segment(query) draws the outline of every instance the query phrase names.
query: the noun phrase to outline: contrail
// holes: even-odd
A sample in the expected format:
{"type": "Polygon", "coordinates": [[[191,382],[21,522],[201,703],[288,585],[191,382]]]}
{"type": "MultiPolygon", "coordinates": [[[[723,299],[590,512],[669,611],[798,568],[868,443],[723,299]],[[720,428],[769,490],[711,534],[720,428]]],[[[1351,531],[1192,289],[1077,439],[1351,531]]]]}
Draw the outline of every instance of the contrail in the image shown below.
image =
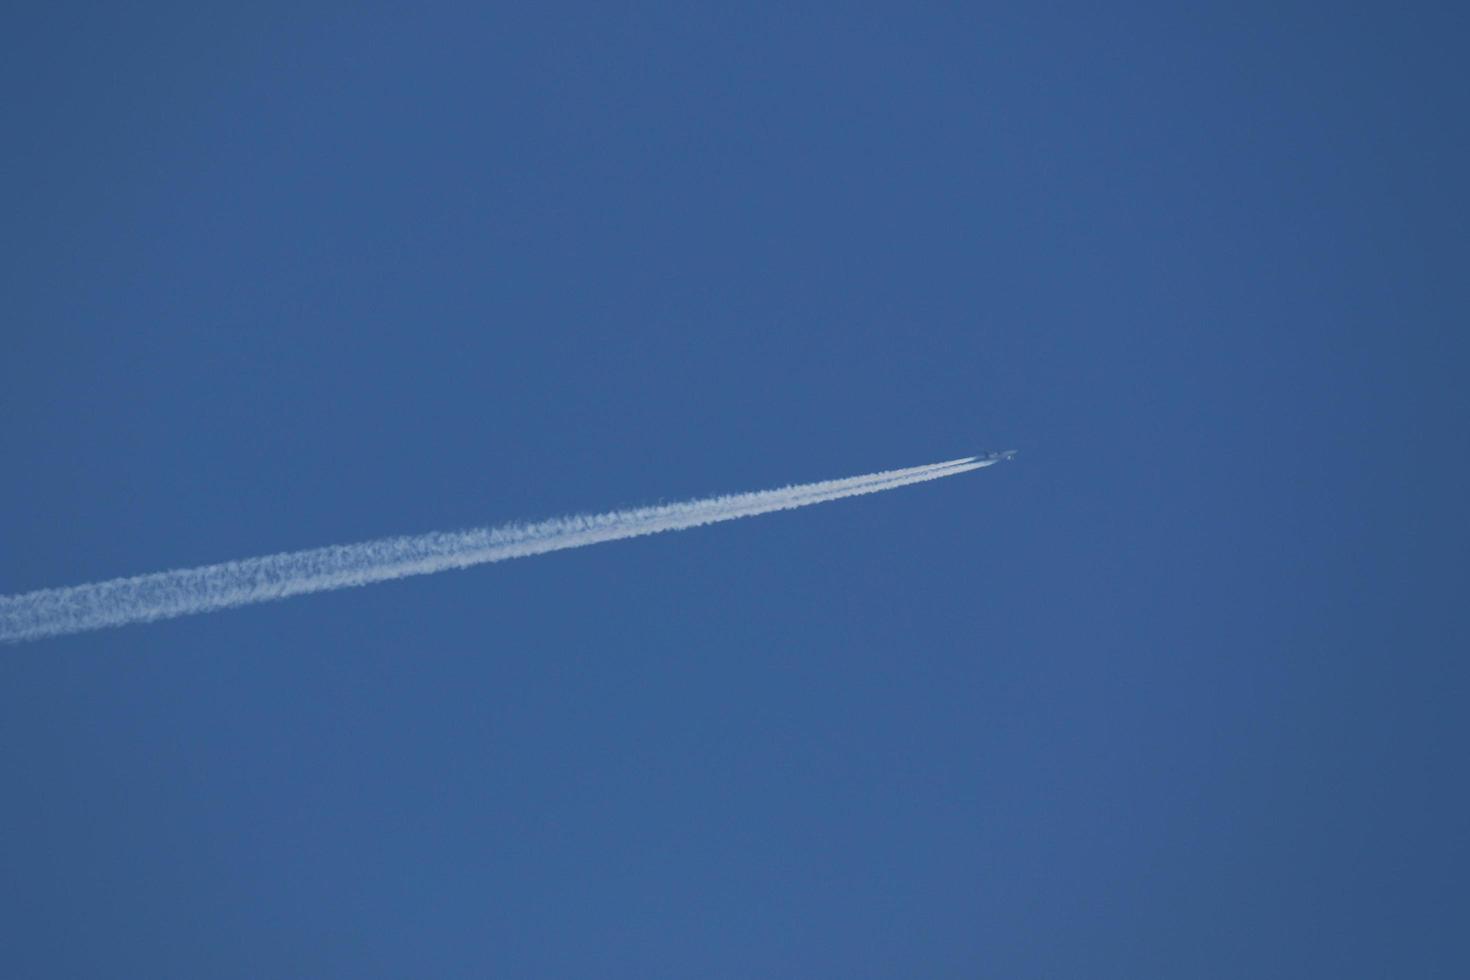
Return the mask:
{"type": "Polygon", "coordinates": [[[321,591],[350,587],[720,522],[892,489],[979,469],[1009,456],[992,454],[848,478],[599,514],[559,518],[537,523],[424,534],[285,553],[69,587],[46,589],[0,598],[0,642],[16,642],[193,614],[321,591]]]}

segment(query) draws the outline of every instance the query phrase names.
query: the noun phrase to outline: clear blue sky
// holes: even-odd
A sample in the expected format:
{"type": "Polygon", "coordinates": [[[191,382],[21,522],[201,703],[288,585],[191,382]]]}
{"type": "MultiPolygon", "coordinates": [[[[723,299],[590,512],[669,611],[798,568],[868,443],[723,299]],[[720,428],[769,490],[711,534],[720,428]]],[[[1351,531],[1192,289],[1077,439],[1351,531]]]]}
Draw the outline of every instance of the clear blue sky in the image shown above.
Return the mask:
{"type": "Polygon", "coordinates": [[[1135,977],[1465,976],[1467,915],[1466,332],[1467,21],[1461,5],[766,5],[211,5],[17,5],[0,18],[0,312],[0,594],[359,539],[780,485],[1016,447],[1017,461],[952,480],[699,531],[0,651],[0,969],[6,977],[1135,977]]]}

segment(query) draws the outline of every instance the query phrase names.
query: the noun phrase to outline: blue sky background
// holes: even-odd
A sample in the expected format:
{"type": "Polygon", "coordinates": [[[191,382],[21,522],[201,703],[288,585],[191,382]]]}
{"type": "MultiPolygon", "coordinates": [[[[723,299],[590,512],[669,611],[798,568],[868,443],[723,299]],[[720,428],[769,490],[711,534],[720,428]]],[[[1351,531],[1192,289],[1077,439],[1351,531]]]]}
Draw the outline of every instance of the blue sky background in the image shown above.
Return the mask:
{"type": "Polygon", "coordinates": [[[1459,5],[1204,5],[835,5],[718,11],[718,5],[31,5],[0,18],[1,211],[0,594],[326,544],[817,480],[1015,446],[1017,462],[935,484],[702,530],[195,618],[16,646],[0,652],[0,972],[12,977],[503,976],[1465,976],[1466,577],[1466,19],[1459,5]]]}

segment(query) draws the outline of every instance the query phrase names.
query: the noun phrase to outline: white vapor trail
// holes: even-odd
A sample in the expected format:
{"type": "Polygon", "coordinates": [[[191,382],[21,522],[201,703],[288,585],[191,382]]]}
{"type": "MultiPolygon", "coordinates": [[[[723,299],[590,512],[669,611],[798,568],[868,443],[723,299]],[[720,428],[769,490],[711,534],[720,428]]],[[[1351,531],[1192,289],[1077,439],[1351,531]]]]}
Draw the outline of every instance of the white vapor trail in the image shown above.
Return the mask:
{"type": "Polygon", "coordinates": [[[559,518],[543,522],[389,538],[349,545],[333,546],[0,597],[0,642],[16,642],[193,614],[320,591],[350,587],[714,523],[882,491],[975,470],[992,464],[996,458],[969,457],[945,462],[848,478],[606,513],[559,518]]]}

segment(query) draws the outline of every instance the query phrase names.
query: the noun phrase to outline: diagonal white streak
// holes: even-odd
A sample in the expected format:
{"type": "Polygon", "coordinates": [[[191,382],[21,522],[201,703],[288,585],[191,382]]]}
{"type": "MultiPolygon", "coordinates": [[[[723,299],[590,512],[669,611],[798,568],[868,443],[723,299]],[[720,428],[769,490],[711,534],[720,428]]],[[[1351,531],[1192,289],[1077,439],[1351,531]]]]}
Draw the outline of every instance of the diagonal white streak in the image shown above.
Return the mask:
{"type": "Polygon", "coordinates": [[[992,459],[969,458],[848,478],[599,514],[559,518],[536,523],[389,538],[349,545],[327,547],[0,597],[0,642],[15,642],[210,611],[314,592],[358,586],[610,541],[688,528],[873,493],[962,473],[991,465],[992,459]]]}

